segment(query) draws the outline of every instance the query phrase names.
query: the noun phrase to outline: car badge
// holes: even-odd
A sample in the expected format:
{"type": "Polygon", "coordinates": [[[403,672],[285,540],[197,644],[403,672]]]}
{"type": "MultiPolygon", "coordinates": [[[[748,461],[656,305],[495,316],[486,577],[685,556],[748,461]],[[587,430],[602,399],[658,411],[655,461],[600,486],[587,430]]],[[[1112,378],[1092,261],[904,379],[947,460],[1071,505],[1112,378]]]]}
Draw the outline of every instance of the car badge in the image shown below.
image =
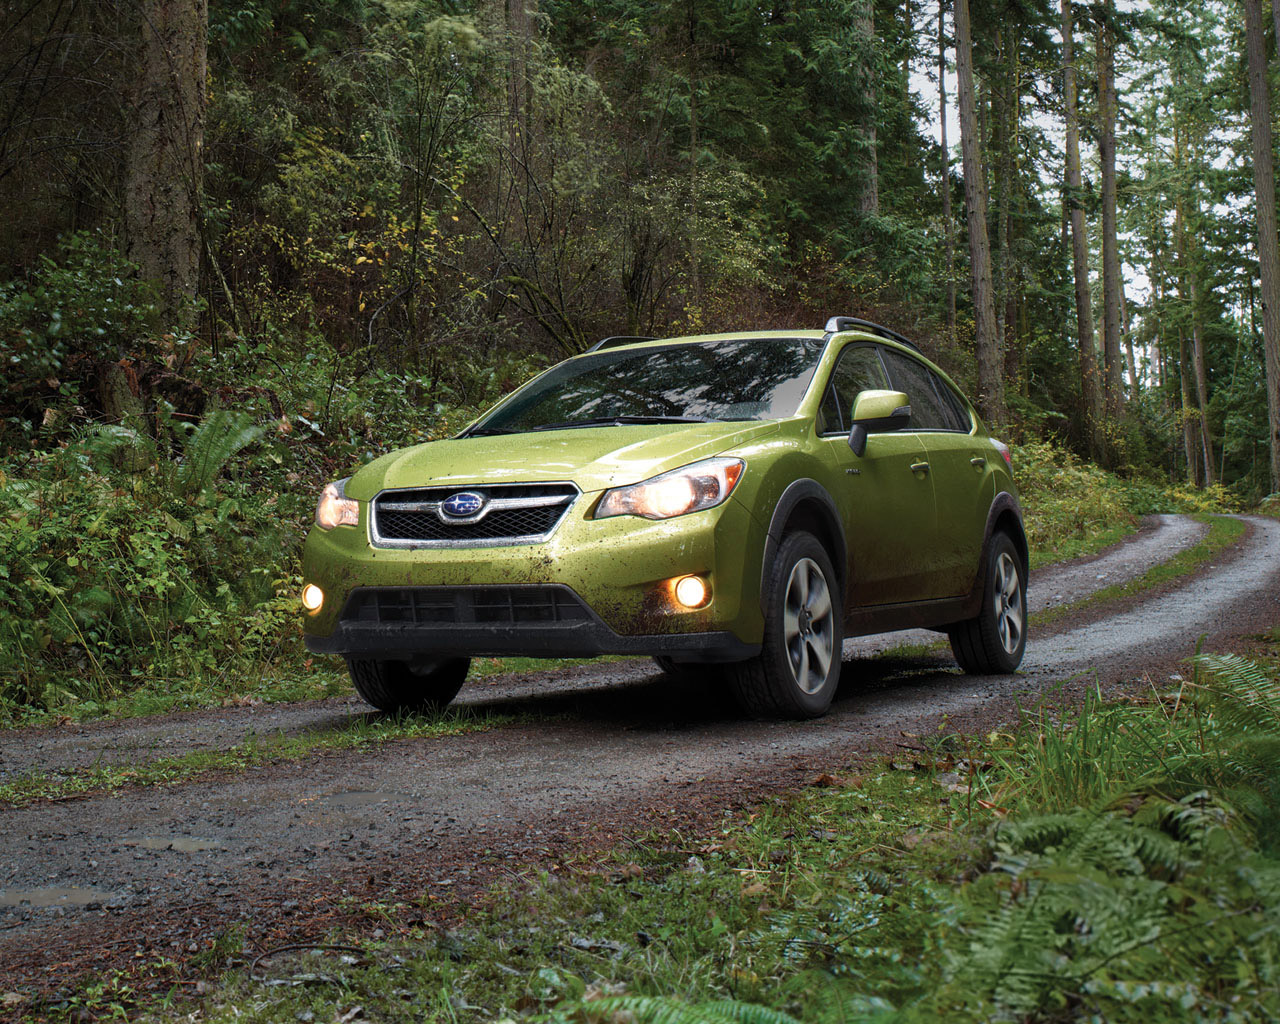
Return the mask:
{"type": "Polygon", "coordinates": [[[466,518],[476,515],[485,507],[487,500],[484,495],[474,492],[459,492],[448,497],[441,504],[442,511],[447,515],[457,518],[466,518]]]}

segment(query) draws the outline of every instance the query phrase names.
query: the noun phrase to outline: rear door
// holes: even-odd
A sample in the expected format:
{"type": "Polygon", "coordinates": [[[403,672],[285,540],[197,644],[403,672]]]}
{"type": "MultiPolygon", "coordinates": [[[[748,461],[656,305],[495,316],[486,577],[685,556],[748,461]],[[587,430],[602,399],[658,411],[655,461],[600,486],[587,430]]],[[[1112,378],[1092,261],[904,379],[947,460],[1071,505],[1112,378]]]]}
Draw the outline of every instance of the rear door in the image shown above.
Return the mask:
{"type": "Polygon", "coordinates": [[[966,404],[937,373],[920,361],[887,347],[882,354],[895,388],[908,394],[912,408],[911,428],[925,447],[937,508],[937,534],[929,572],[931,597],[949,597],[967,594],[975,583],[988,514],[993,497],[993,476],[987,462],[995,453],[986,438],[974,435],[974,422],[966,404]]]}

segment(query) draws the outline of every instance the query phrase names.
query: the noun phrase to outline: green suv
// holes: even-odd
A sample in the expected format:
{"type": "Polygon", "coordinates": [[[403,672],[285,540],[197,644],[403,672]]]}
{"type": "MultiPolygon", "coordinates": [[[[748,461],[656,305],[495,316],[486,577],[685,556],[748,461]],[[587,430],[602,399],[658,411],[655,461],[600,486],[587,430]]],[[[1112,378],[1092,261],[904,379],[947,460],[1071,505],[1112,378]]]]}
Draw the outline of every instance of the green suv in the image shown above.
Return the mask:
{"type": "Polygon", "coordinates": [[[970,673],[1010,673],[1020,664],[1026,640],[1027,547],[1007,447],[987,435],[973,408],[943,373],[896,332],[854,318],[834,317],[823,331],[768,331],[667,339],[613,338],[546,371],[503,400],[457,437],[392,452],[324,489],[304,551],[305,640],[310,651],[343,655],[361,697],[382,710],[442,707],[460,690],[472,656],[649,654],[668,672],[709,665],[748,712],[766,716],[814,717],[827,711],[838,685],[843,637],[916,627],[946,631],[959,664],[970,673]]]}

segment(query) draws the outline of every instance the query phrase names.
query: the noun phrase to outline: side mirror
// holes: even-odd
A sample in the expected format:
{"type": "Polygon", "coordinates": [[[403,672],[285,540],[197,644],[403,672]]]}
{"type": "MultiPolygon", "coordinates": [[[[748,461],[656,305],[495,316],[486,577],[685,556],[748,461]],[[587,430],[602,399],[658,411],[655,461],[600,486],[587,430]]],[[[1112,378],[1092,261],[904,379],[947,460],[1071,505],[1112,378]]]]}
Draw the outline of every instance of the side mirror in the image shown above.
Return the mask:
{"type": "Polygon", "coordinates": [[[902,430],[910,424],[911,408],[906,393],[884,390],[867,390],[859,393],[855,400],[851,414],[852,426],[848,441],[851,450],[860,458],[865,452],[868,434],[902,430]]]}

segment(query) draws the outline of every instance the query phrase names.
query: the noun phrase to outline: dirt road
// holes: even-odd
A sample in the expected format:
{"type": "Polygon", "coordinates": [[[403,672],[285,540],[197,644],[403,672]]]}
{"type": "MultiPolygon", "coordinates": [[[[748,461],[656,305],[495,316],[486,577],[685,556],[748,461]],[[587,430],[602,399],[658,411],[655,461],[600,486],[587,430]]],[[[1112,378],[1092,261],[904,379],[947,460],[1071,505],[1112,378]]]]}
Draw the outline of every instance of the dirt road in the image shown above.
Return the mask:
{"type": "MultiPolygon", "coordinates": [[[[598,841],[735,803],[751,793],[788,788],[812,772],[938,729],[991,728],[1051,688],[1127,684],[1148,674],[1161,686],[1202,635],[1221,644],[1280,623],[1280,521],[1251,517],[1241,543],[1177,586],[1121,606],[1086,607],[1030,638],[1022,675],[984,678],[961,676],[945,651],[897,655],[890,649],[905,642],[937,644],[935,632],[848,641],[840,693],[830,715],[812,723],[755,723],[736,719],[712,684],[665,678],[646,662],[624,662],[467,685],[460,702],[547,714],[540,724],[342,753],[173,787],[141,789],[0,813],[0,990],[31,993],[140,952],[181,957],[200,951],[218,930],[238,923],[254,938],[320,929],[344,893],[449,897],[575,841],[598,841]]],[[[103,762],[129,763],[188,750],[230,747],[251,732],[332,730],[367,712],[352,699],[293,706],[204,712],[157,720],[0,736],[0,777],[39,765],[46,770],[103,762]]],[[[1168,516],[1098,558],[1036,573],[1030,591],[1036,609],[1067,603],[1139,574],[1199,540],[1204,528],[1190,519],[1168,516]]]]}

